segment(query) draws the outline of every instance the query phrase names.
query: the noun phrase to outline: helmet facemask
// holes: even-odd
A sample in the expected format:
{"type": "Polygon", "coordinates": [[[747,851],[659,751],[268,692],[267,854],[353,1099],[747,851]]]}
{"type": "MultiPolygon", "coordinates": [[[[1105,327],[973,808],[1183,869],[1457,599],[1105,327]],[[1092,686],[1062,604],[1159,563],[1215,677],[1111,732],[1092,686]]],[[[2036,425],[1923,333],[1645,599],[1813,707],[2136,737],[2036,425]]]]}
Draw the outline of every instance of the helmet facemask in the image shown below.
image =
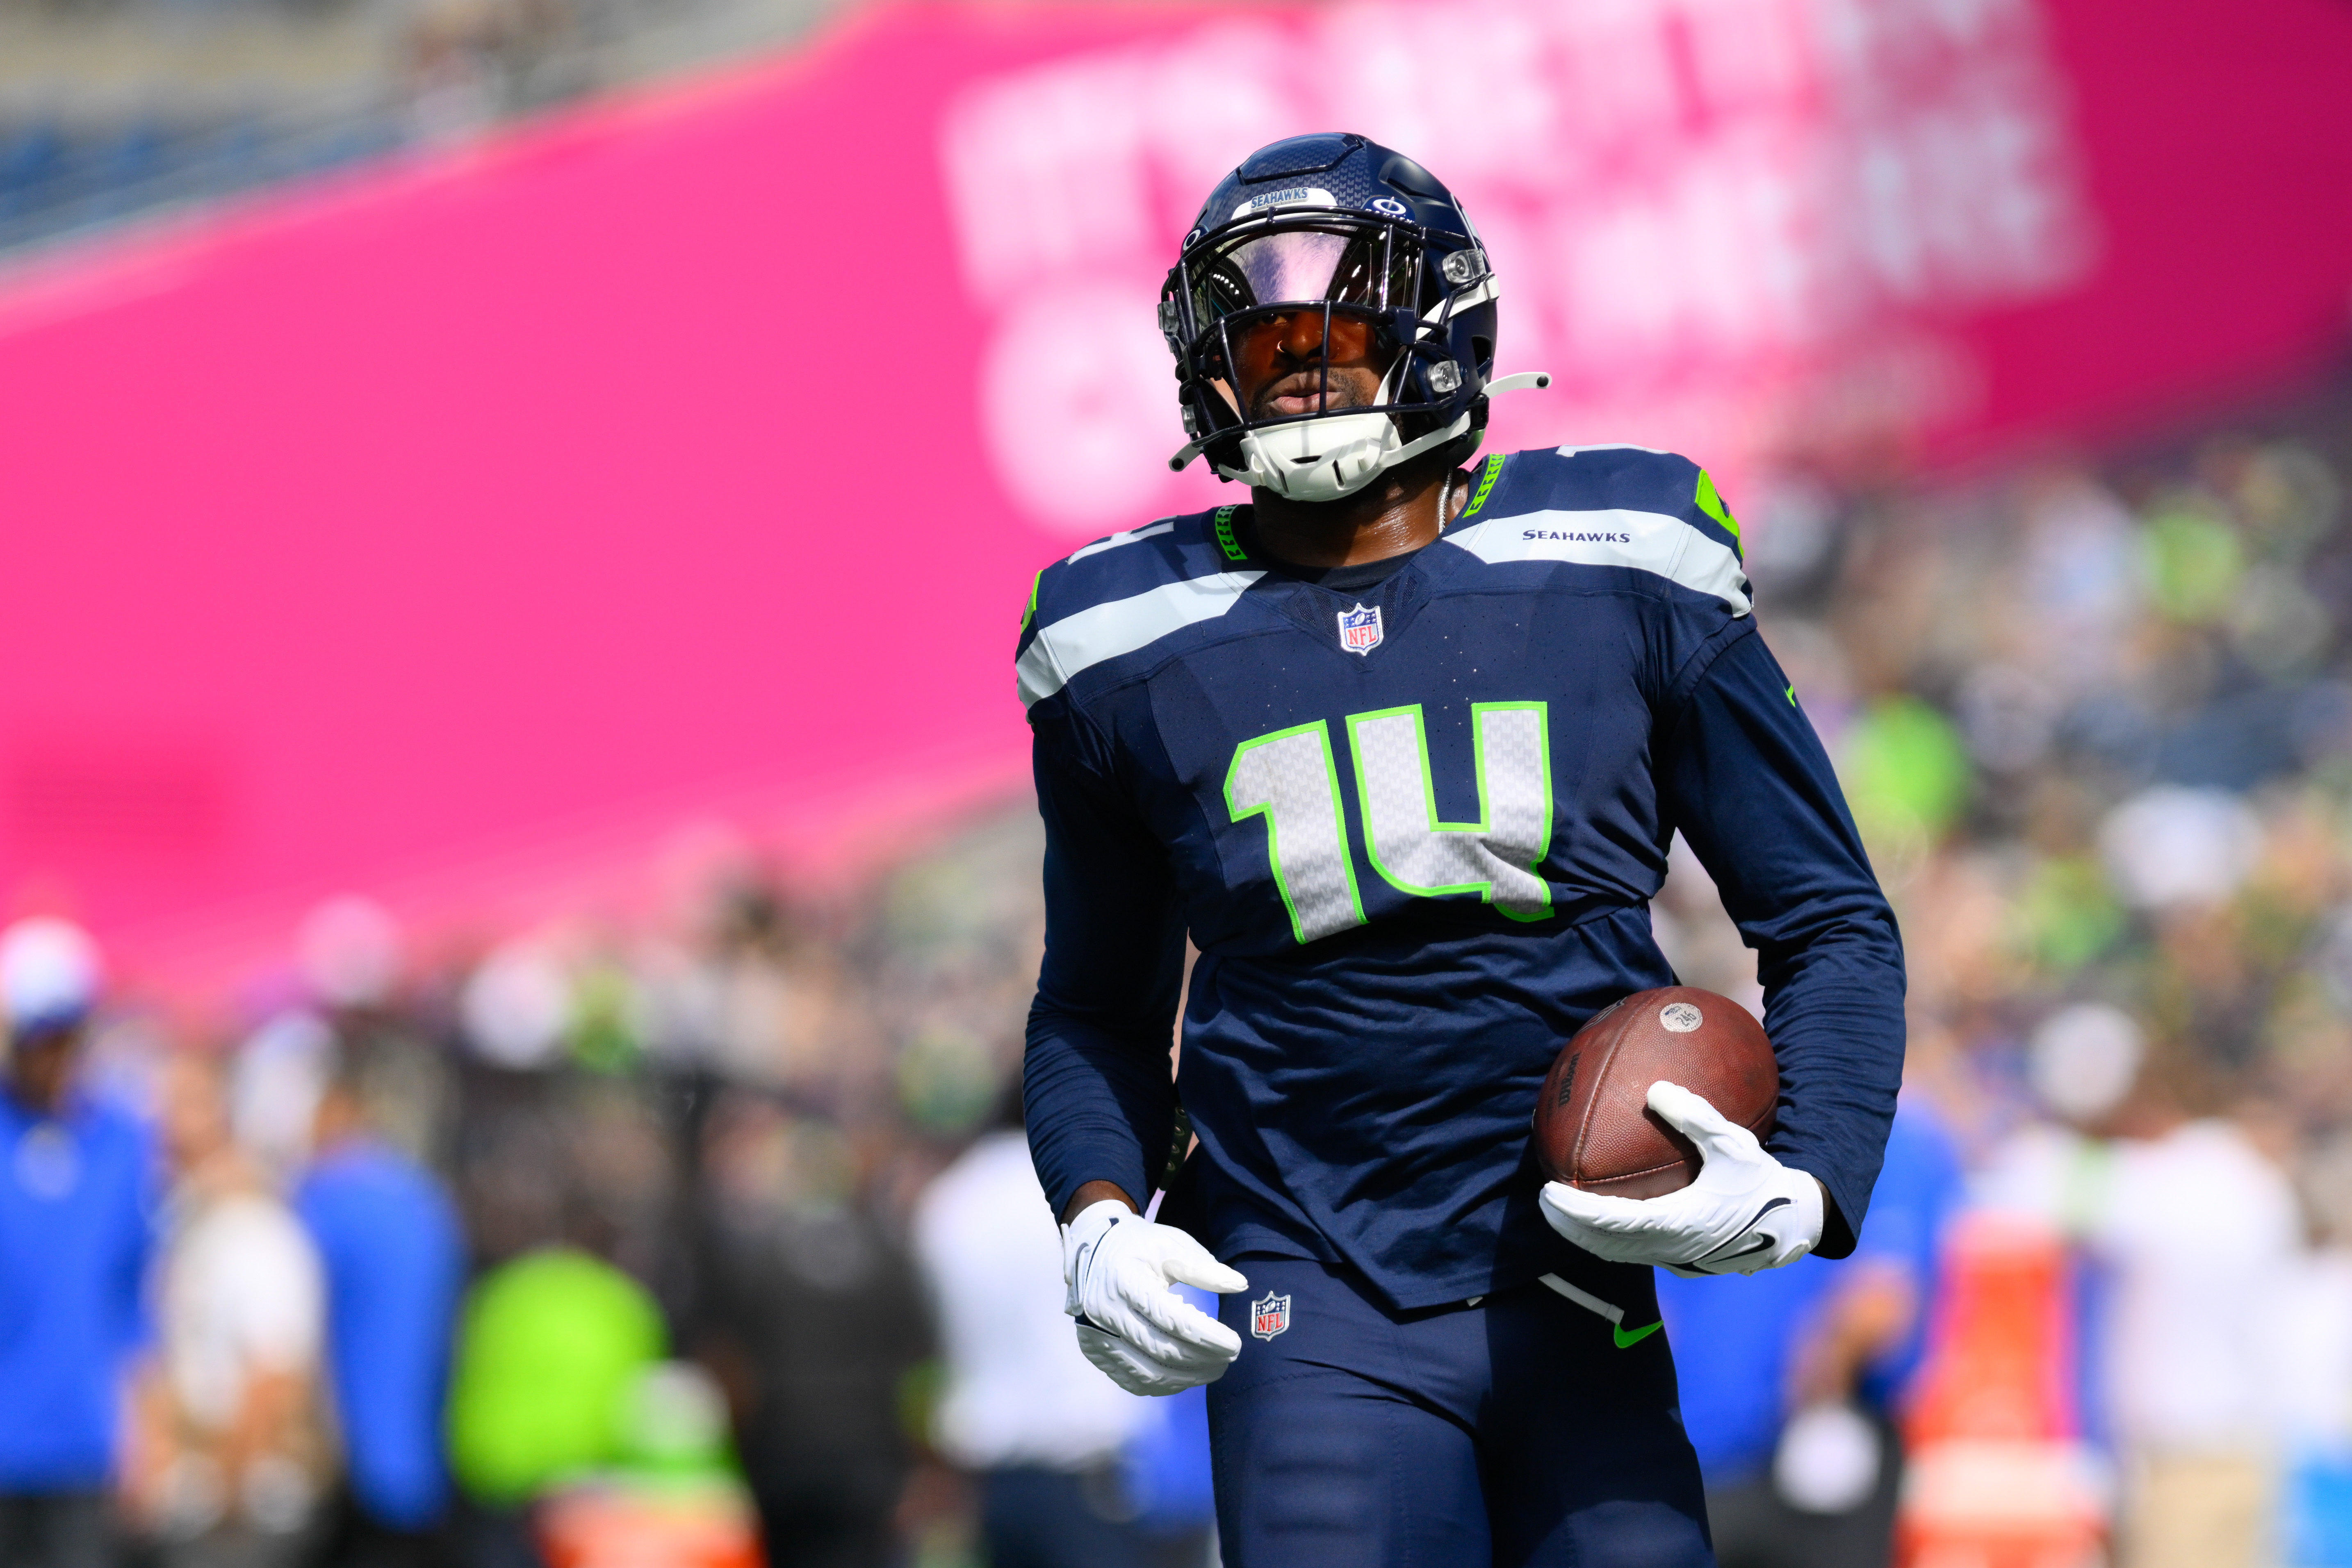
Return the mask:
{"type": "Polygon", "coordinates": [[[1491,370],[1496,290],[1478,243],[1376,212],[1294,209],[1248,216],[1192,238],[1163,289],[1160,320],[1178,367],[1189,445],[1171,464],[1179,468],[1203,451],[1222,476],[1305,502],[1339,500],[1420,453],[1462,441],[1465,458],[1484,424],[1483,385],[1491,370]],[[1334,358],[1368,361],[1380,378],[1370,399],[1334,403],[1334,358]],[[1306,351],[1284,349],[1283,357],[1307,364],[1318,379],[1310,394],[1274,369],[1267,336],[1297,339],[1302,327],[1314,337],[1306,351]],[[1304,409],[1268,409],[1268,393],[1287,381],[1304,409]],[[1244,389],[1261,406],[1244,406],[1244,389]]]}

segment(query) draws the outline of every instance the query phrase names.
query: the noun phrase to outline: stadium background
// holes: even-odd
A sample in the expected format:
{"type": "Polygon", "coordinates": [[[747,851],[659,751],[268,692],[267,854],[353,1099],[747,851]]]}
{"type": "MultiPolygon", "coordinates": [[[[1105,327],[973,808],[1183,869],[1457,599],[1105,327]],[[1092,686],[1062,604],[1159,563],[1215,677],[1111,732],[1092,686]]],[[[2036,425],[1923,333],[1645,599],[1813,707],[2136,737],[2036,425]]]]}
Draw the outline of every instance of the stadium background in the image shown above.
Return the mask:
{"type": "MultiPolygon", "coordinates": [[[[2039,1119],[2028,1042],[2069,1004],[2120,1007],[2183,1109],[2231,1119],[2298,1187],[2317,1327],[2269,1431],[2287,1558],[2352,1562],[2326,1506],[2351,1431],[2352,1299],[2325,1284],[2352,1193],[2352,541],[2342,526],[2352,459],[2352,7],[2329,0],[2206,6],[2090,0],[1446,0],[1305,7],[879,5],[826,13],[778,0],[10,0],[0,46],[0,889],[11,916],[67,915],[97,934],[110,974],[91,1079],[152,1108],[163,1063],[192,1052],[230,1062],[247,1101],[316,1071],[318,1025],[378,1062],[373,1112],[457,1194],[477,1271],[566,1240],[647,1286],[675,1342],[711,1363],[785,1309],[729,1271],[838,1221],[872,1246],[871,1301],[916,1301],[901,1255],[916,1195],[982,1125],[1013,1068],[1040,928],[1024,742],[1006,658],[1030,574],[1071,546],[1214,495],[1160,461],[1181,441],[1150,301],[1199,192],[1250,146],[1337,123],[1412,151],[1455,185],[1493,247],[1507,292],[1501,370],[1549,369],[1557,388],[1498,403],[1492,447],[1626,439],[1706,462],[1743,521],[1762,622],[1832,748],[1906,927],[1914,981],[1912,1081],[1981,1170],[2039,1119]]],[[[1745,996],[1753,973],[1693,867],[1664,900],[1663,933],[1686,980],[1745,996]]],[[[966,1550],[971,1505],[924,1459],[898,1528],[937,1562],[966,1550]]],[[[2034,1441],[2102,1440],[2084,1394],[2027,1419],[2034,1441]]],[[[923,1359],[875,1331],[876,1388],[923,1359]]],[[[810,1429],[863,1420],[807,1395],[810,1429]]]]}

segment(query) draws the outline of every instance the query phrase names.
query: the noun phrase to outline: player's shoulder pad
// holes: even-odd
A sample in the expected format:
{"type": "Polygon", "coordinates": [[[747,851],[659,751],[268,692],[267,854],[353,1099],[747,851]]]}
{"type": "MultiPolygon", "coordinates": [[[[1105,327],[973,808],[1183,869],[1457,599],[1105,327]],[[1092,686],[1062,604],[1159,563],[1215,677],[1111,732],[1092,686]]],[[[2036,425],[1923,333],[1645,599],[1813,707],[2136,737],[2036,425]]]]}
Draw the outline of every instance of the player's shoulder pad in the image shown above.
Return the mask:
{"type": "Polygon", "coordinates": [[[1234,506],[1162,520],[1093,542],[1038,572],[1024,608],[1015,658],[1019,694],[1025,708],[1050,697],[1087,668],[1140,650],[1186,626],[1224,614],[1264,574],[1236,540],[1232,522],[1234,506]]]}
{"type": "Polygon", "coordinates": [[[1444,537],[1486,562],[1555,561],[1642,571],[1722,600],[1738,616],[1751,609],[1738,522],[1705,469],[1679,454],[1633,446],[1609,445],[1532,449],[1487,457],[1476,470],[1471,498],[1444,537]]]}

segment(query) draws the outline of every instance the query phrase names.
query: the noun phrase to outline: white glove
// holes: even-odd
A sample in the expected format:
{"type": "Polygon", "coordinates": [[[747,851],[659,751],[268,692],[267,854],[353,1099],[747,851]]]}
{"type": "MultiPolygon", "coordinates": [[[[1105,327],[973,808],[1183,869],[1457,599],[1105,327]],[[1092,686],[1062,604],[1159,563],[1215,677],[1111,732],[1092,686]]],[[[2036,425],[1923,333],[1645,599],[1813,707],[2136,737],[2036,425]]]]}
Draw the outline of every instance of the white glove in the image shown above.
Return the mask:
{"type": "Polygon", "coordinates": [[[1782,1165],[1762,1149],[1754,1133],[1726,1120],[1705,1098],[1663,1079],[1650,1086],[1648,1106],[1698,1146],[1704,1163],[1695,1183],[1678,1191],[1642,1201],[1590,1193],[1559,1182],[1547,1183],[1539,1196],[1546,1219],[1567,1240],[1607,1260],[1666,1267],[1683,1277],[1755,1272],[1795,1261],[1819,1245],[1824,1223],[1823,1192],[1813,1175],[1782,1165]]]}
{"type": "Polygon", "coordinates": [[[1240,1335],[1171,1290],[1172,1281],[1220,1293],[1247,1289],[1246,1279],[1216,1260],[1185,1231],[1145,1219],[1117,1200],[1103,1200],[1082,1210],[1063,1230],[1066,1312],[1077,1320],[1076,1335],[1084,1355],[1121,1388],[1137,1394],[1164,1394],[1215,1381],[1240,1352],[1240,1335]]]}

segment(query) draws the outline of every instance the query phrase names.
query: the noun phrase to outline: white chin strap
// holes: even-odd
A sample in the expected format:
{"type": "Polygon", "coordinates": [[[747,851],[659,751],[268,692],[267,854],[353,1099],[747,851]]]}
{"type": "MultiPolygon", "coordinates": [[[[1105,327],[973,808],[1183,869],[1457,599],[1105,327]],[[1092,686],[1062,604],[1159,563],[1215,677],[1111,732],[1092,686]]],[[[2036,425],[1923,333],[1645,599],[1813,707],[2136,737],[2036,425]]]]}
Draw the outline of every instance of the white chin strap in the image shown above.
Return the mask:
{"type": "Polygon", "coordinates": [[[1335,500],[1361,489],[1387,468],[1459,437],[1470,427],[1467,411],[1454,423],[1408,443],[1401,442],[1393,419],[1384,413],[1337,414],[1244,433],[1240,444],[1244,467],[1218,468],[1225,479],[1269,489],[1292,500],[1310,502],[1335,500]]]}
{"type": "MultiPolygon", "coordinates": [[[[1392,417],[1380,413],[1337,413],[1244,432],[1239,440],[1244,467],[1217,467],[1224,479],[1265,489],[1294,501],[1311,502],[1335,501],[1361,489],[1384,471],[1460,437],[1470,429],[1471,415],[1466,410],[1455,422],[1409,442],[1402,442],[1392,417]]],[[[1550,378],[1545,373],[1522,373],[1487,384],[1486,395],[1548,385],[1550,378]]],[[[1193,442],[1171,458],[1171,470],[1185,468],[1205,443],[1193,442]]]]}

